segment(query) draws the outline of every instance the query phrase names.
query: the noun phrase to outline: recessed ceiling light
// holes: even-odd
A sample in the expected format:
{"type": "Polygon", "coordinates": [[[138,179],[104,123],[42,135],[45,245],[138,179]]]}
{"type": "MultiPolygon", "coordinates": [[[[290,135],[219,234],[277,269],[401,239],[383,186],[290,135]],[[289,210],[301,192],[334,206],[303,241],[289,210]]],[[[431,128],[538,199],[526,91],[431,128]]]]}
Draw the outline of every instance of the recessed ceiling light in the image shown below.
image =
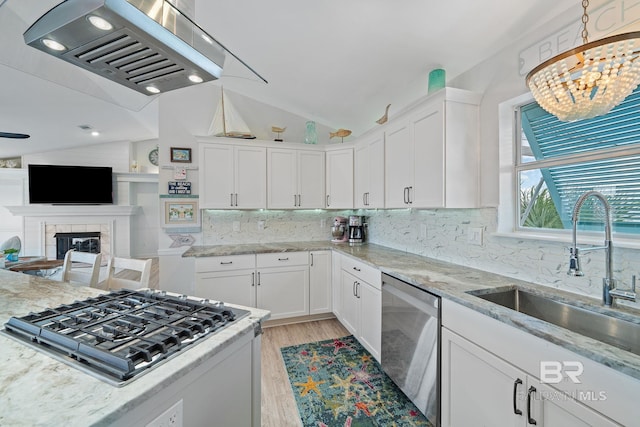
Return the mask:
{"type": "Polygon", "coordinates": [[[88,18],[89,21],[92,25],[101,30],[107,31],[113,29],[113,25],[109,22],[103,18],[95,15],[89,15],[88,18]]]}
{"type": "Polygon", "coordinates": [[[189,80],[192,82],[197,83],[202,83],[203,81],[203,80],[200,76],[193,74],[189,76],[189,80]]]}
{"type": "Polygon", "coordinates": [[[146,89],[149,92],[155,94],[160,93],[160,91],[157,87],[151,86],[147,86],[146,89]]]}
{"type": "Polygon", "coordinates": [[[92,136],[96,137],[100,135],[100,132],[96,131],[92,131],[91,134],[92,136]]]}
{"type": "Polygon", "coordinates": [[[50,49],[57,51],[62,51],[66,50],[66,47],[60,43],[54,40],[44,38],[46,39],[42,39],[42,43],[47,47],[50,49]]]}

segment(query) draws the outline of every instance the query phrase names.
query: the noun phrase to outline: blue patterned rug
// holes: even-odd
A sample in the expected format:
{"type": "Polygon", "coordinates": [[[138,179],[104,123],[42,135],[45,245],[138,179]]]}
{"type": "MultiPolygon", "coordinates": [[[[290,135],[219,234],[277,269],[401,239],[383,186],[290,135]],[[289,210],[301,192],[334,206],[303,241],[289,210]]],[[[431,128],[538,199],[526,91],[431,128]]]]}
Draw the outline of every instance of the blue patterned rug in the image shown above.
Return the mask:
{"type": "Polygon", "coordinates": [[[414,405],[386,375],[376,360],[360,344],[352,335],[341,338],[281,348],[281,351],[303,425],[307,427],[352,426],[433,426],[414,405]]]}

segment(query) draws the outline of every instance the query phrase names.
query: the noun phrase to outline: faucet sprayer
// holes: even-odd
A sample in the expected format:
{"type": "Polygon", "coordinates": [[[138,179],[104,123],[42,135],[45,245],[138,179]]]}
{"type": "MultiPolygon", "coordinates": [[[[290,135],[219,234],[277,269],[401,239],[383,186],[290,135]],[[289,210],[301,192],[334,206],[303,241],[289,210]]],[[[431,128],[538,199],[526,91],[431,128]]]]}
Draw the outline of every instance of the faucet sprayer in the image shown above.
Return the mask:
{"type": "Polygon", "coordinates": [[[635,277],[631,292],[616,289],[616,281],[613,277],[613,252],[611,224],[611,208],[609,203],[603,194],[597,191],[587,191],[578,198],[574,207],[572,218],[572,245],[570,252],[569,271],[566,273],[571,276],[583,276],[584,274],[580,267],[579,253],[603,249],[605,252],[605,276],[603,279],[603,302],[605,306],[611,306],[614,298],[620,298],[635,301],[635,277]],[[598,247],[582,248],[578,248],[577,243],[577,224],[580,211],[587,198],[592,196],[599,200],[604,208],[604,231],[605,235],[604,246],[598,247]]]}

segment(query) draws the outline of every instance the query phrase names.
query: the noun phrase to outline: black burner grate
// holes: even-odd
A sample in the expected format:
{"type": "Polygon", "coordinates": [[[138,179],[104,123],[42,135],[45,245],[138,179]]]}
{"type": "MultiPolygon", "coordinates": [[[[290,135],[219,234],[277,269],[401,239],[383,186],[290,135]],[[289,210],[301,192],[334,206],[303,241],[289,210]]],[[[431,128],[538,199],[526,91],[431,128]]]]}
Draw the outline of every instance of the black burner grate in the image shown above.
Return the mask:
{"type": "Polygon", "coordinates": [[[171,356],[200,339],[221,329],[250,312],[226,306],[222,303],[212,303],[207,300],[200,301],[184,296],[172,296],[160,291],[142,291],[120,290],[96,297],[21,317],[11,317],[5,325],[5,331],[21,339],[30,341],[45,351],[63,355],[95,371],[124,382],[171,356]]]}

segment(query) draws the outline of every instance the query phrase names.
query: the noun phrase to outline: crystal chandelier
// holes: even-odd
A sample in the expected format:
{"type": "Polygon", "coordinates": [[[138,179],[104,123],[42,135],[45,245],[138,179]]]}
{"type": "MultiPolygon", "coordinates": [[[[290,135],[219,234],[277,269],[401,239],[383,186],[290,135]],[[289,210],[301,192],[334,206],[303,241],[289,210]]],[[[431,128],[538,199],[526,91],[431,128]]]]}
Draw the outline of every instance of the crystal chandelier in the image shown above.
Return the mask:
{"type": "Polygon", "coordinates": [[[626,98],[640,84],[640,61],[636,61],[640,54],[640,32],[631,32],[609,37],[593,42],[588,42],[587,23],[589,19],[587,12],[589,0],[583,0],[582,33],[583,45],[558,55],[540,64],[527,75],[526,82],[535,99],[542,108],[562,121],[573,121],[592,118],[607,113],[626,98]]]}

